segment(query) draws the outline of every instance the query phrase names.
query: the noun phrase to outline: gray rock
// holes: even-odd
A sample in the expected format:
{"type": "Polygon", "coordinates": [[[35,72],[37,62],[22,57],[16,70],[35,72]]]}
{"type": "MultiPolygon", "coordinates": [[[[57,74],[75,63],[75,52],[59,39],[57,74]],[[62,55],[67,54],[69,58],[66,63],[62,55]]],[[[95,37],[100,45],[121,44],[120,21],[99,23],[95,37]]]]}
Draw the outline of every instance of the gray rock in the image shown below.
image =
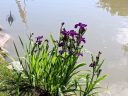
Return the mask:
{"type": "Polygon", "coordinates": [[[4,62],[5,59],[0,53],[0,60],[3,60],[4,62]]]}
{"type": "Polygon", "coordinates": [[[10,64],[14,70],[19,71],[17,72],[22,72],[23,70],[23,69],[19,61],[12,61],[14,62],[10,62],[12,63],[10,64]]]}
{"type": "Polygon", "coordinates": [[[4,47],[5,43],[10,39],[10,37],[7,33],[0,31],[0,47],[4,47]]]}
{"type": "Polygon", "coordinates": [[[8,53],[8,51],[1,47],[0,48],[0,54],[4,57],[6,57],[8,53]]]}

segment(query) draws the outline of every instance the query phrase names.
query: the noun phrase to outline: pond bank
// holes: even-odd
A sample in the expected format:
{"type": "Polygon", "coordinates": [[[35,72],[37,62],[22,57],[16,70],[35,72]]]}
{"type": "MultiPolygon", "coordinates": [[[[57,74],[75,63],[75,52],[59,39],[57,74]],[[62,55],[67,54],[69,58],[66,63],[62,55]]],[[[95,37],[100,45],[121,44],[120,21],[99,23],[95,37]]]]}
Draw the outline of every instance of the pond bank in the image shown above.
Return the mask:
{"type": "Polygon", "coordinates": [[[0,31],[0,47],[4,47],[5,43],[10,39],[10,36],[6,33],[2,31],[0,31]]]}
{"type": "Polygon", "coordinates": [[[6,33],[2,31],[2,28],[0,28],[1,29],[0,32],[0,58],[4,59],[4,56],[9,52],[5,50],[4,47],[7,42],[10,38],[10,36],[6,33]]]}

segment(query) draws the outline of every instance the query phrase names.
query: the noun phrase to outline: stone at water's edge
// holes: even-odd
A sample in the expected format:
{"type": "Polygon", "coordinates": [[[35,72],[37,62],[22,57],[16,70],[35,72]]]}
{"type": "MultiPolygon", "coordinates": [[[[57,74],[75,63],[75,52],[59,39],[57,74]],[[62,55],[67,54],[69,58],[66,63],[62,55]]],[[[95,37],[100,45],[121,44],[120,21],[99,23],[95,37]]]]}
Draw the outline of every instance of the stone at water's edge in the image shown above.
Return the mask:
{"type": "MultiPolygon", "coordinates": [[[[5,59],[0,53],[0,60],[4,61],[5,59]]],[[[0,63],[1,63],[1,62],[0,61],[0,63]]]]}
{"type": "Polygon", "coordinates": [[[19,72],[22,72],[23,70],[22,66],[19,61],[14,61],[12,62],[11,62],[9,66],[6,67],[9,69],[13,69],[19,72]]]}
{"type": "Polygon", "coordinates": [[[1,56],[6,57],[8,53],[8,51],[1,47],[0,48],[0,55],[3,55],[1,56]]]}
{"type": "Polygon", "coordinates": [[[5,43],[10,39],[10,36],[6,33],[0,31],[0,47],[4,47],[5,43]]]}
{"type": "Polygon", "coordinates": [[[7,55],[8,51],[7,51],[3,48],[5,44],[10,38],[10,36],[6,33],[2,31],[4,29],[0,27],[0,59],[2,59],[7,55]]]}

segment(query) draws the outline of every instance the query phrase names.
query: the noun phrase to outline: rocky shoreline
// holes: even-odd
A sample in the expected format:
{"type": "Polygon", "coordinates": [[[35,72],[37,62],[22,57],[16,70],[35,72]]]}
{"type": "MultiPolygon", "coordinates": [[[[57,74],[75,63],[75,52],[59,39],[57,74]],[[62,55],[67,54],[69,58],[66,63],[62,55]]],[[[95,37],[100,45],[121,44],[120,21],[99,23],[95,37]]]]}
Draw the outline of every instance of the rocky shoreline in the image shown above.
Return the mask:
{"type": "Polygon", "coordinates": [[[4,47],[5,43],[10,39],[10,37],[7,33],[3,32],[0,31],[0,47],[4,47]]]}
{"type": "Polygon", "coordinates": [[[4,49],[4,47],[7,42],[10,38],[10,37],[7,33],[3,32],[1,26],[0,29],[0,59],[4,59],[4,58],[8,52],[6,52],[8,51],[4,49]]]}
{"type": "MultiPolygon", "coordinates": [[[[10,37],[7,33],[3,32],[2,28],[0,26],[0,63],[1,65],[1,61],[6,61],[5,58],[6,57],[7,57],[8,52],[4,47],[7,42],[10,38],[10,37]]],[[[22,71],[22,66],[21,66],[19,61],[13,61],[10,63],[9,64],[7,67],[9,69],[13,69],[14,67],[15,70],[22,71]]]]}

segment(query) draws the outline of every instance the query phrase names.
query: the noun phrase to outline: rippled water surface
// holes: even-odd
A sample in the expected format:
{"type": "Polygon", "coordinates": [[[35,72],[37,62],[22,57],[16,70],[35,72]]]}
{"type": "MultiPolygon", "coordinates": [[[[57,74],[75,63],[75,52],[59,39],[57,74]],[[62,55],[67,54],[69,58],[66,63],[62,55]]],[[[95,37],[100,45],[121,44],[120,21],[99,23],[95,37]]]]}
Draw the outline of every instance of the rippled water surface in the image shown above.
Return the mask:
{"type": "MultiPolygon", "coordinates": [[[[65,28],[69,29],[73,27],[75,23],[81,22],[89,24],[88,25],[88,29],[86,34],[85,35],[87,42],[85,45],[85,48],[94,53],[96,53],[100,50],[103,54],[103,58],[105,59],[104,72],[109,74],[108,78],[104,81],[105,88],[106,87],[108,87],[108,91],[106,88],[106,90],[102,96],[128,96],[128,41],[128,0],[0,0],[0,26],[3,26],[5,32],[9,34],[11,37],[11,39],[5,47],[7,48],[10,53],[10,54],[15,55],[12,42],[13,39],[19,46],[18,39],[18,35],[20,35],[25,41],[26,39],[26,34],[29,34],[30,32],[34,32],[36,36],[44,34],[43,35],[48,38],[50,33],[52,33],[55,38],[57,39],[59,35],[59,29],[61,22],[65,22],[66,23],[65,28]],[[13,19],[8,20],[8,19],[10,17],[10,13],[13,19]]],[[[85,58],[86,56],[88,54],[85,54],[85,58]]]]}

